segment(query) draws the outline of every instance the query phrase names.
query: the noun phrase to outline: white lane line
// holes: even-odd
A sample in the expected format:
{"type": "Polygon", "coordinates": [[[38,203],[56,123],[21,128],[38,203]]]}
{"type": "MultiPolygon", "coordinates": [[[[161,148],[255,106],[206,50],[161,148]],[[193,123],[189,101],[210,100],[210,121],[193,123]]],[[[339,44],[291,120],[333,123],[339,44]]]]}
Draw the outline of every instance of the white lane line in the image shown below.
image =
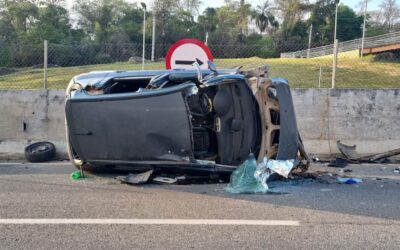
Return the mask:
{"type": "Polygon", "coordinates": [[[123,225],[243,225],[266,226],[300,226],[300,222],[291,220],[236,220],[214,219],[89,219],[85,218],[81,219],[73,218],[75,219],[59,218],[44,218],[36,219],[32,218],[20,219],[17,218],[13,219],[0,219],[0,225],[13,224],[25,224],[36,225],[59,224],[83,224],[108,225],[112,224],[123,225]]]}

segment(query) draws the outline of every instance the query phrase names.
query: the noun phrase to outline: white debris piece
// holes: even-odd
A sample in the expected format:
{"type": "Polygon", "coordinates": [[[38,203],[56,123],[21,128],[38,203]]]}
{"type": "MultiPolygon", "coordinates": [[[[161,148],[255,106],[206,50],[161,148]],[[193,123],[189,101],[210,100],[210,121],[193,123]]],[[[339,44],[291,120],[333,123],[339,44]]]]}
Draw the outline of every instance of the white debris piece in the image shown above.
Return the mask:
{"type": "Polygon", "coordinates": [[[286,178],[288,178],[289,175],[295,166],[295,161],[294,159],[288,160],[277,160],[269,159],[265,156],[263,160],[260,164],[259,163],[257,169],[260,171],[265,172],[269,172],[270,174],[275,173],[276,173],[286,178]]]}

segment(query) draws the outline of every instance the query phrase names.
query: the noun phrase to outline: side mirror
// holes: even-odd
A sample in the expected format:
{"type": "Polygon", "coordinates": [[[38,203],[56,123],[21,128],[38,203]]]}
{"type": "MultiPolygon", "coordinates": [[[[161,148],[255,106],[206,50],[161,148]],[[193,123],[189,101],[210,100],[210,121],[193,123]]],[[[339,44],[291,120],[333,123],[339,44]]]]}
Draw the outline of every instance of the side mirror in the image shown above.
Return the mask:
{"type": "Polygon", "coordinates": [[[217,69],[215,63],[209,60],[207,62],[209,70],[210,70],[216,74],[217,74],[217,69]]]}

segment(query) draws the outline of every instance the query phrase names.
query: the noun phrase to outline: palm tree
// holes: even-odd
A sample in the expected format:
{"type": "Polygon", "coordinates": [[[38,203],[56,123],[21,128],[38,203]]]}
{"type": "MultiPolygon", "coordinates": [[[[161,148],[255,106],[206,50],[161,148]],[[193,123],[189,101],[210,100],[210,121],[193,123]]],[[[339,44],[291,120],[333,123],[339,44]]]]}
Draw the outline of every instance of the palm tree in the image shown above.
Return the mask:
{"type": "Polygon", "coordinates": [[[256,25],[259,29],[261,34],[265,31],[266,31],[269,26],[276,28],[278,28],[279,24],[276,20],[273,14],[271,13],[270,8],[270,4],[268,0],[267,0],[261,5],[257,6],[255,19],[256,21],[256,25]]]}

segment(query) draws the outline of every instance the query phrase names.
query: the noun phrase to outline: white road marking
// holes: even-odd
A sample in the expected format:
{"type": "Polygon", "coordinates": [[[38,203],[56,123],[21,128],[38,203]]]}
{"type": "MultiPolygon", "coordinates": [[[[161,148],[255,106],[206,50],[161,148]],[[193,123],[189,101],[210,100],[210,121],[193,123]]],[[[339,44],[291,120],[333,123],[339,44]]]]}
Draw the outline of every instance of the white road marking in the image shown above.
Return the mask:
{"type": "Polygon", "coordinates": [[[74,219],[60,218],[41,218],[37,219],[31,218],[20,219],[17,218],[13,219],[0,219],[0,225],[13,224],[27,224],[31,225],[70,224],[83,224],[108,225],[112,224],[123,225],[233,225],[276,226],[300,226],[300,222],[291,220],[245,220],[211,219],[89,219],[85,218],[81,219],[73,218],[74,219]]]}

